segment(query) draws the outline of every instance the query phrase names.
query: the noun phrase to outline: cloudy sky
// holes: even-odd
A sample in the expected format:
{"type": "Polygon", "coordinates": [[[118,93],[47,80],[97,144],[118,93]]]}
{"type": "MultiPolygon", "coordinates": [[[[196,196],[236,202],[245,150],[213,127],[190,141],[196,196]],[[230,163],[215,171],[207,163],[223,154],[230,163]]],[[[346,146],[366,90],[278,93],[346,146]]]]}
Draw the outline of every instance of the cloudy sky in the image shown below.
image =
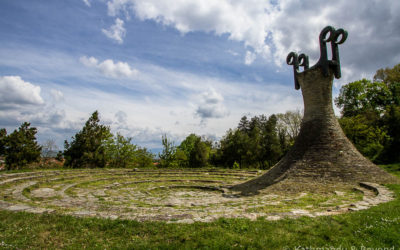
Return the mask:
{"type": "Polygon", "coordinates": [[[383,67],[391,67],[400,62],[400,1],[346,0],[329,1],[313,0],[144,0],[80,0],[56,1],[46,0],[0,0],[0,126],[11,132],[26,120],[39,129],[38,137],[39,143],[53,138],[61,148],[64,141],[79,131],[92,112],[96,110],[100,112],[102,122],[110,126],[112,131],[133,137],[135,143],[153,149],[160,148],[161,134],[166,133],[178,143],[190,133],[219,138],[229,129],[236,126],[241,116],[280,113],[290,110],[302,109],[302,94],[294,89],[292,68],[285,64],[286,55],[291,51],[304,52],[309,55],[313,65],[319,57],[318,37],[321,30],[327,25],[348,30],[350,36],[340,48],[343,78],[335,81],[333,92],[336,96],[341,85],[365,77],[370,79],[376,70],[383,67]]]}

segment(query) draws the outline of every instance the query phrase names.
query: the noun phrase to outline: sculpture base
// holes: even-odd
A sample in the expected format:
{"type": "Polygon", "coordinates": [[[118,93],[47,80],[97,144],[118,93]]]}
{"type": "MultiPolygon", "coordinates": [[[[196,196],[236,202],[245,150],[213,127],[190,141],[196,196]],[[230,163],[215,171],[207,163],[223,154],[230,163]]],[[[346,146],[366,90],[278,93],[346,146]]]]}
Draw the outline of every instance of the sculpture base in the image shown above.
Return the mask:
{"type": "Polygon", "coordinates": [[[399,180],[371,162],[359,153],[350,141],[345,136],[340,128],[336,118],[331,119],[319,120],[314,120],[303,123],[298,137],[294,145],[284,158],[265,174],[257,178],[230,188],[231,190],[238,191],[245,193],[255,193],[259,190],[280,182],[288,183],[287,189],[293,184],[297,185],[296,190],[307,189],[314,185],[302,185],[313,183],[328,183],[333,184],[342,183],[351,184],[349,183],[372,182],[381,184],[392,183],[398,183],[399,180]]]}
{"type": "Polygon", "coordinates": [[[381,184],[388,183],[398,183],[399,179],[391,175],[372,163],[361,154],[347,138],[344,134],[334,114],[332,106],[332,91],[333,73],[331,70],[328,77],[324,76],[320,68],[314,68],[297,75],[298,80],[302,90],[304,105],[304,115],[299,134],[292,148],[274,167],[261,177],[242,184],[231,187],[231,189],[246,192],[254,192],[284,180],[289,183],[296,183],[300,188],[305,182],[336,183],[334,182],[348,183],[373,182],[381,184]]]}

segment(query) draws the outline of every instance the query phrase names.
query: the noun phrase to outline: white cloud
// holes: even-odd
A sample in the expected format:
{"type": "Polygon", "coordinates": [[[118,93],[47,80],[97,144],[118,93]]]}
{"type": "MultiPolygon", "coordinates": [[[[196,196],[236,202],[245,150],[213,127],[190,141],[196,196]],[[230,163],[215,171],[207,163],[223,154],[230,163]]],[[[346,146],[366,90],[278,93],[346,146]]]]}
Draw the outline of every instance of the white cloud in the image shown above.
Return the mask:
{"type": "Polygon", "coordinates": [[[107,37],[116,41],[117,43],[122,44],[123,42],[123,38],[125,37],[126,33],[126,31],[124,27],[124,21],[118,18],[115,20],[115,24],[113,25],[108,29],[102,29],[102,31],[107,37]]]}
{"type": "Polygon", "coordinates": [[[128,63],[119,61],[114,63],[114,61],[110,59],[104,60],[105,61],[99,63],[99,62],[96,58],[92,57],[89,57],[83,56],[80,58],[80,62],[84,65],[88,67],[92,67],[97,69],[103,74],[108,77],[114,78],[127,77],[133,77],[137,75],[138,74],[138,70],[131,68],[128,63]]]}
{"type": "Polygon", "coordinates": [[[237,52],[230,50],[225,51],[233,56],[239,56],[239,52],[238,54],[237,52]]]}
{"type": "Polygon", "coordinates": [[[126,15],[127,11],[127,5],[129,4],[129,0],[115,0],[107,2],[108,10],[108,15],[113,16],[114,16],[118,15],[121,11],[125,13],[126,15]]]}
{"type": "Polygon", "coordinates": [[[137,72],[135,69],[131,69],[127,62],[118,62],[114,63],[112,59],[107,59],[98,65],[98,67],[101,71],[101,72],[107,76],[112,77],[118,77],[122,76],[125,77],[129,77],[133,76],[137,74],[137,72]]]}
{"type": "Polygon", "coordinates": [[[244,63],[250,64],[256,55],[260,55],[266,60],[280,66],[284,65],[287,54],[292,51],[299,51],[304,52],[310,56],[311,63],[317,61],[319,56],[318,36],[320,31],[327,25],[332,25],[337,28],[343,28],[349,30],[349,38],[345,45],[341,46],[341,53],[351,71],[356,71],[358,75],[362,71],[373,72],[379,67],[384,67],[396,64],[400,59],[400,51],[396,48],[400,42],[400,2],[396,0],[381,1],[369,0],[360,0],[356,1],[340,0],[332,2],[313,0],[306,1],[296,0],[283,0],[277,1],[255,0],[242,1],[234,0],[221,0],[217,1],[201,0],[148,0],[144,1],[136,0],[109,0],[108,5],[108,14],[114,16],[131,11],[141,20],[150,20],[175,28],[184,34],[188,32],[197,31],[210,32],[218,35],[227,34],[229,39],[245,43],[244,47],[252,47],[253,52],[246,52],[244,63]]]}
{"type": "Polygon", "coordinates": [[[370,77],[378,68],[392,66],[398,63],[400,58],[400,51],[397,47],[400,42],[400,16],[396,13],[400,12],[400,2],[395,0],[379,2],[373,0],[357,1],[351,1],[341,0],[330,2],[313,0],[309,1],[291,0],[279,1],[280,9],[274,13],[271,34],[271,43],[274,47],[273,60],[276,65],[284,65],[287,54],[292,51],[304,53],[310,56],[310,66],[319,59],[318,35],[324,26],[331,25],[336,28],[344,28],[349,34],[347,41],[339,47],[343,71],[343,79],[347,82],[359,79],[361,75],[367,73],[370,77]]]}
{"type": "Polygon", "coordinates": [[[93,57],[89,57],[89,58],[85,56],[83,56],[80,58],[80,62],[86,66],[89,67],[97,67],[98,65],[98,61],[97,59],[93,57]]]}
{"type": "Polygon", "coordinates": [[[22,80],[20,76],[5,76],[0,78],[0,108],[11,108],[16,106],[31,105],[40,105],[45,104],[40,94],[41,90],[40,86],[37,86],[31,83],[22,80]]]}
{"type": "Polygon", "coordinates": [[[250,51],[246,51],[245,60],[245,64],[248,65],[252,64],[256,58],[256,54],[250,51]]]}
{"type": "Polygon", "coordinates": [[[115,117],[119,124],[125,124],[127,121],[127,114],[124,112],[120,110],[115,114],[115,117]]]}
{"type": "Polygon", "coordinates": [[[59,90],[51,89],[50,93],[53,99],[58,102],[64,100],[64,96],[62,92],[59,90]]]}
{"type": "Polygon", "coordinates": [[[91,5],[90,0],[83,0],[83,1],[89,8],[91,5]]]}
{"type": "Polygon", "coordinates": [[[108,13],[113,16],[131,9],[140,20],[154,20],[164,25],[172,26],[183,33],[194,31],[214,32],[216,35],[229,34],[229,39],[242,42],[247,46],[252,46],[257,53],[264,54],[268,50],[268,46],[263,42],[268,35],[267,29],[270,16],[266,14],[276,8],[267,1],[261,0],[239,1],[222,0],[220,1],[196,0],[167,0],[163,1],[153,0],[142,1],[136,0],[113,0],[108,2],[108,13]]]}
{"type": "Polygon", "coordinates": [[[81,63],[77,63],[77,59],[69,54],[57,54],[52,56],[48,51],[23,51],[8,53],[3,53],[0,47],[0,54],[5,55],[2,62],[8,62],[12,59],[25,56],[25,60],[11,61],[15,67],[24,68],[34,65],[35,71],[44,73],[38,75],[41,79],[42,94],[45,105],[29,105],[26,109],[10,110],[0,113],[0,127],[7,127],[7,131],[11,131],[25,121],[31,121],[33,126],[38,127],[38,137],[41,142],[49,138],[55,138],[61,149],[64,140],[68,139],[81,129],[87,119],[94,110],[99,110],[101,117],[101,121],[110,124],[113,133],[120,132],[124,135],[133,137],[135,143],[151,148],[161,148],[161,134],[166,133],[177,142],[184,138],[189,134],[207,135],[211,133],[215,137],[220,137],[230,128],[234,127],[243,115],[249,113],[253,115],[279,113],[302,107],[302,100],[300,92],[293,90],[292,85],[285,87],[273,82],[268,82],[261,84],[239,80],[235,81],[176,70],[142,62],[137,63],[136,67],[140,70],[140,74],[135,77],[135,81],[117,81],[112,78],[104,77],[96,72],[102,72],[99,65],[104,61],[94,57],[86,56],[80,58],[81,63]],[[74,76],[72,82],[76,80],[79,84],[63,84],[70,82],[57,81],[65,76],[74,76]],[[57,91],[61,92],[65,101],[56,102],[57,91]],[[63,70],[60,78],[57,69],[63,70]],[[86,84],[92,82],[101,84],[86,84]],[[51,58],[51,63],[47,62],[51,58]]]}
{"type": "Polygon", "coordinates": [[[44,88],[44,92],[43,96],[49,99],[43,99],[41,95],[41,88],[38,86],[23,80],[18,76],[5,76],[0,78],[0,127],[4,127],[8,131],[12,131],[24,122],[30,122],[32,126],[38,128],[38,136],[39,140],[43,140],[51,138],[56,140],[58,145],[61,146],[67,132],[71,130],[71,122],[66,120],[66,112],[61,108],[56,106],[63,97],[63,93],[58,90],[44,88]]]}
{"type": "Polygon", "coordinates": [[[199,106],[197,107],[196,111],[196,115],[200,116],[203,121],[206,119],[211,118],[222,118],[228,115],[226,108],[223,103],[224,99],[222,95],[216,92],[215,89],[211,88],[210,89],[206,91],[201,94],[201,102],[199,106]]]}

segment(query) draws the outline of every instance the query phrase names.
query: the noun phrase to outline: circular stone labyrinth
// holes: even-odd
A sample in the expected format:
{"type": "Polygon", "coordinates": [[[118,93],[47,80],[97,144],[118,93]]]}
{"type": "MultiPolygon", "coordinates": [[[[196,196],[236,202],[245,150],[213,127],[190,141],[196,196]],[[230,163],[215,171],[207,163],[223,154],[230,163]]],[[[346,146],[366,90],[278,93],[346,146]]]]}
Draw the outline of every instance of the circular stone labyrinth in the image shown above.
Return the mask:
{"type": "Polygon", "coordinates": [[[287,193],[268,190],[262,190],[258,195],[246,196],[230,192],[224,187],[246,181],[262,174],[262,171],[248,171],[217,169],[153,170],[101,169],[83,169],[79,170],[41,171],[6,174],[0,174],[0,209],[15,211],[25,211],[35,213],[52,213],[67,214],[77,216],[93,216],[107,218],[133,219],[138,221],[153,220],[190,223],[196,221],[211,221],[221,217],[230,218],[244,218],[255,219],[259,217],[274,220],[285,217],[314,216],[336,214],[352,210],[360,210],[392,199],[392,193],[384,187],[370,183],[365,183],[358,187],[338,187],[334,191],[313,193],[287,193]]]}

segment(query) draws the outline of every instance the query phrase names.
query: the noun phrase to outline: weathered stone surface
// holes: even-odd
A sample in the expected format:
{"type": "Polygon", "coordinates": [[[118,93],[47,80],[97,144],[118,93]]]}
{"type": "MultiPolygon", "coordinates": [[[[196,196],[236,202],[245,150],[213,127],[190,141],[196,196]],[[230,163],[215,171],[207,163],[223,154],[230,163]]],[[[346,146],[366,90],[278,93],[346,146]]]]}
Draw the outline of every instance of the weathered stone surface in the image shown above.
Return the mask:
{"type": "Polygon", "coordinates": [[[78,216],[92,216],[96,215],[96,213],[91,211],[81,210],[83,211],[77,211],[71,214],[78,216]]]}
{"type": "Polygon", "coordinates": [[[54,212],[54,209],[42,208],[31,208],[24,210],[27,212],[40,214],[43,213],[49,213],[54,212]]]}
{"type": "Polygon", "coordinates": [[[9,206],[7,209],[7,210],[14,211],[22,211],[26,210],[31,209],[31,207],[26,205],[11,205],[13,206],[9,206]]]}
{"type": "Polygon", "coordinates": [[[54,189],[50,188],[38,188],[40,189],[36,189],[30,192],[33,197],[42,198],[46,198],[51,197],[55,195],[56,195],[56,193],[54,189]]]}
{"type": "MultiPolygon", "coordinates": [[[[66,171],[58,178],[48,178],[50,171],[26,173],[18,177],[22,179],[0,185],[0,209],[15,211],[24,211],[34,213],[52,213],[69,214],[75,216],[130,219],[141,221],[154,220],[160,220],[175,223],[209,222],[222,217],[229,218],[247,218],[253,220],[262,217],[272,220],[284,218],[295,218],[303,216],[324,216],[349,212],[349,208],[356,211],[370,207],[393,199],[393,193],[385,187],[374,183],[363,183],[358,188],[358,192],[353,189],[356,185],[342,186],[344,185],[332,186],[332,191],[316,193],[312,192],[270,192],[270,190],[261,190],[259,194],[247,196],[231,194],[229,189],[220,189],[217,185],[226,185],[230,183],[239,183],[239,179],[234,176],[230,179],[224,178],[224,182],[220,183],[215,180],[220,178],[220,174],[213,171],[207,171],[210,175],[203,175],[203,179],[194,179],[183,171],[181,177],[181,183],[177,183],[177,179],[168,179],[168,169],[165,176],[158,172],[152,177],[149,169],[145,174],[131,176],[129,170],[103,170],[88,170],[66,171]],[[26,187],[30,189],[30,195],[22,195],[26,187]],[[210,185],[205,189],[204,180],[210,185]],[[308,205],[303,203],[308,201],[313,201],[308,205]],[[42,197],[35,200],[37,194],[42,197]],[[119,185],[112,185],[118,180],[119,185]],[[46,188],[38,188],[45,184],[46,188]],[[111,185],[111,188],[104,188],[111,185]],[[223,196],[223,192],[228,195],[223,196]]],[[[233,173],[239,177],[243,174],[227,170],[218,170],[233,173]]],[[[0,174],[0,178],[7,179],[8,176],[0,174]]],[[[257,175],[251,175],[249,179],[257,175]]],[[[317,187],[323,187],[320,183],[317,187]]]]}
{"type": "Polygon", "coordinates": [[[30,182],[23,183],[15,186],[15,188],[13,192],[12,193],[13,197],[18,200],[25,201],[29,201],[29,199],[22,194],[22,192],[24,189],[36,184],[38,182],[34,181],[28,181],[30,182]]]}

